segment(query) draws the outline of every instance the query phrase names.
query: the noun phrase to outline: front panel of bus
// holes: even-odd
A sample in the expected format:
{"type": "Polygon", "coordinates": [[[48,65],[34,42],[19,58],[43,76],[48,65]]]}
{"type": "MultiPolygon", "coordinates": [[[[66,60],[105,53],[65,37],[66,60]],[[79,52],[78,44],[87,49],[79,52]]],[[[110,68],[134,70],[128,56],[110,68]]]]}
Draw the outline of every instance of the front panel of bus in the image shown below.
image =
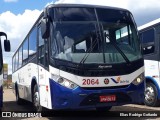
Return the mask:
{"type": "Polygon", "coordinates": [[[52,108],[57,109],[80,108],[93,107],[108,106],[121,105],[129,103],[139,103],[143,102],[144,82],[144,65],[142,56],[141,52],[141,48],[135,24],[131,13],[125,10],[117,9],[106,8],[74,7],[54,7],[49,9],[50,24],[49,59],[50,63],[49,68],[50,77],[49,80],[49,84],[51,99],[52,108]]]}

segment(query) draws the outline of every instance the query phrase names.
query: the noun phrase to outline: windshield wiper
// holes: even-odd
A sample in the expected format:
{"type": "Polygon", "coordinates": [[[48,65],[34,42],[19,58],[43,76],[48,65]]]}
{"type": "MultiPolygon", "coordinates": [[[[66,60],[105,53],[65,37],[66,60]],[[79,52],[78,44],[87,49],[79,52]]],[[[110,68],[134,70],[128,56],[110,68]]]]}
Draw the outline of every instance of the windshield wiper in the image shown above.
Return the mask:
{"type": "Polygon", "coordinates": [[[91,46],[89,48],[86,52],[84,56],[81,60],[79,64],[79,65],[83,63],[84,65],[84,63],[88,57],[89,55],[95,47],[96,45],[97,43],[98,45],[98,38],[96,37],[94,41],[93,40],[93,39],[91,35],[90,40],[91,40],[91,46]],[[93,41],[93,43],[92,42],[93,41]]]}
{"type": "MultiPolygon", "coordinates": [[[[126,63],[130,65],[131,62],[130,61],[120,48],[117,46],[118,45],[113,42],[110,42],[117,50],[119,52],[126,62],[126,63]]],[[[110,40],[111,41],[108,35],[104,35],[110,40]]]]}

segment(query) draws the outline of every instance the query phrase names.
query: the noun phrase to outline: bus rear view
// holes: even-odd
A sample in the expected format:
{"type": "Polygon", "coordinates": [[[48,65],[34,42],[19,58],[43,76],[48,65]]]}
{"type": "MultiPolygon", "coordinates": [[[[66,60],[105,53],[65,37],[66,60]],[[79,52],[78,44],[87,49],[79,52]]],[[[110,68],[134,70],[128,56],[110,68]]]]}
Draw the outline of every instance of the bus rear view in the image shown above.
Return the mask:
{"type": "MultiPolygon", "coordinates": [[[[98,110],[108,110],[113,106],[135,103],[142,103],[144,99],[144,63],[141,50],[141,47],[135,23],[132,15],[129,11],[122,9],[102,6],[90,5],[60,4],[55,5],[49,5],[44,11],[33,27],[34,28],[38,26],[38,44],[37,49],[38,53],[36,54],[38,62],[37,64],[38,74],[36,70],[32,71],[32,69],[36,68],[35,63],[24,63],[29,65],[26,69],[30,69],[30,79],[28,76],[23,76],[19,77],[23,80],[22,87],[24,84],[26,91],[25,96],[20,94],[18,97],[32,101],[37,109],[40,110],[42,106],[51,109],[80,109],[95,108],[98,110]],[[32,100],[28,95],[30,91],[32,100]],[[28,85],[25,86],[26,82],[28,85]],[[37,82],[32,82],[34,80],[37,82]]],[[[21,68],[14,73],[13,76],[18,81],[18,74],[24,72],[19,70],[26,68],[21,68]]]]}

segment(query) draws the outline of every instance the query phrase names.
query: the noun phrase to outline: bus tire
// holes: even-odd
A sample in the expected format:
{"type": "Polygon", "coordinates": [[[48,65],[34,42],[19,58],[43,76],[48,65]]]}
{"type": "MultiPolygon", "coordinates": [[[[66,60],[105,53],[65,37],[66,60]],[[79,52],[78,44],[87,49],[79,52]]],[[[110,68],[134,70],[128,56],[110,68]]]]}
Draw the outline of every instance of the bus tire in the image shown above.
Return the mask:
{"type": "Polygon", "coordinates": [[[108,106],[106,107],[97,107],[96,110],[99,111],[106,111],[106,112],[110,110],[112,107],[113,106],[108,106]]]}
{"type": "Polygon", "coordinates": [[[33,93],[32,97],[34,98],[32,98],[33,102],[34,111],[38,112],[42,112],[42,106],[40,104],[40,98],[39,94],[38,87],[37,85],[34,85],[33,93]]]}
{"type": "Polygon", "coordinates": [[[153,83],[149,82],[146,83],[146,88],[145,92],[144,96],[145,94],[144,103],[145,105],[153,107],[159,106],[160,102],[158,99],[158,91],[156,87],[153,83]]]}
{"type": "Polygon", "coordinates": [[[17,86],[15,89],[16,97],[16,102],[19,106],[20,105],[24,104],[23,100],[19,97],[19,94],[17,86]]]}

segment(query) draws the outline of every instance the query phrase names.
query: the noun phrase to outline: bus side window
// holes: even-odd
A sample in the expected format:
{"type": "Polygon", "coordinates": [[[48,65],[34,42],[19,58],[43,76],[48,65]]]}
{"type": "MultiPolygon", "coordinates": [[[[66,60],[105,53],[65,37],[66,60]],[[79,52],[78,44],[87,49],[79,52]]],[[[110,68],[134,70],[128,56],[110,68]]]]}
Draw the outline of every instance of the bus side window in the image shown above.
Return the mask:
{"type": "Polygon", "coordinates": [[[155,36],[154,33],[155,33],[154,29],[150,29],[146,31],[145,31],[142,33],[140,35],[141,42],[143,43],[143,54],[146,55],[144,54],[149,54],[154,53],[155,49],[155,44],[154,46],[155,41],[154,43],[155,36]]]}
{"type": "Polygon", "coordinates": [[[22,46],[21,46],[18,52],[19,52],[19,67],[18,67],[19,69],[22,65],[22,46]]]}
{"type": "Polygon", "coordinates": [[[33,28],[29,36],[29,59],[33,57],[36,53],[37,47],[36,49],[37,43],[36,44],[37,38],[37,29],[35,29],[38,27],[33,28]]]}
{"type": "Polygon", "coordinates": [[[38,57],[39,55],[38,59],[40,60],[38,60],[40,64],[44,65],[45,61],[45,44],[44,40],[41,35],[41,30],[42,29],[38,28],[38,57]]]}
{"type": "Polygon", "coordinates": [[[15,72],[18,68],[18,63],[19,65],[18,58],[18,52],[16,52],[15,59],[15,72]]]}
{"type": "Polygon", "coordinates": [[[12,67],[12,72],[16,71],[15,70],[15,55],[13,56],[12,67]]]}
{"type": "Polygon", "coordinates": [[[23,59],[22,63],[23,65],[27,63],[28,61],[28,38],[26,38],[23,44],[23,59]]]}

